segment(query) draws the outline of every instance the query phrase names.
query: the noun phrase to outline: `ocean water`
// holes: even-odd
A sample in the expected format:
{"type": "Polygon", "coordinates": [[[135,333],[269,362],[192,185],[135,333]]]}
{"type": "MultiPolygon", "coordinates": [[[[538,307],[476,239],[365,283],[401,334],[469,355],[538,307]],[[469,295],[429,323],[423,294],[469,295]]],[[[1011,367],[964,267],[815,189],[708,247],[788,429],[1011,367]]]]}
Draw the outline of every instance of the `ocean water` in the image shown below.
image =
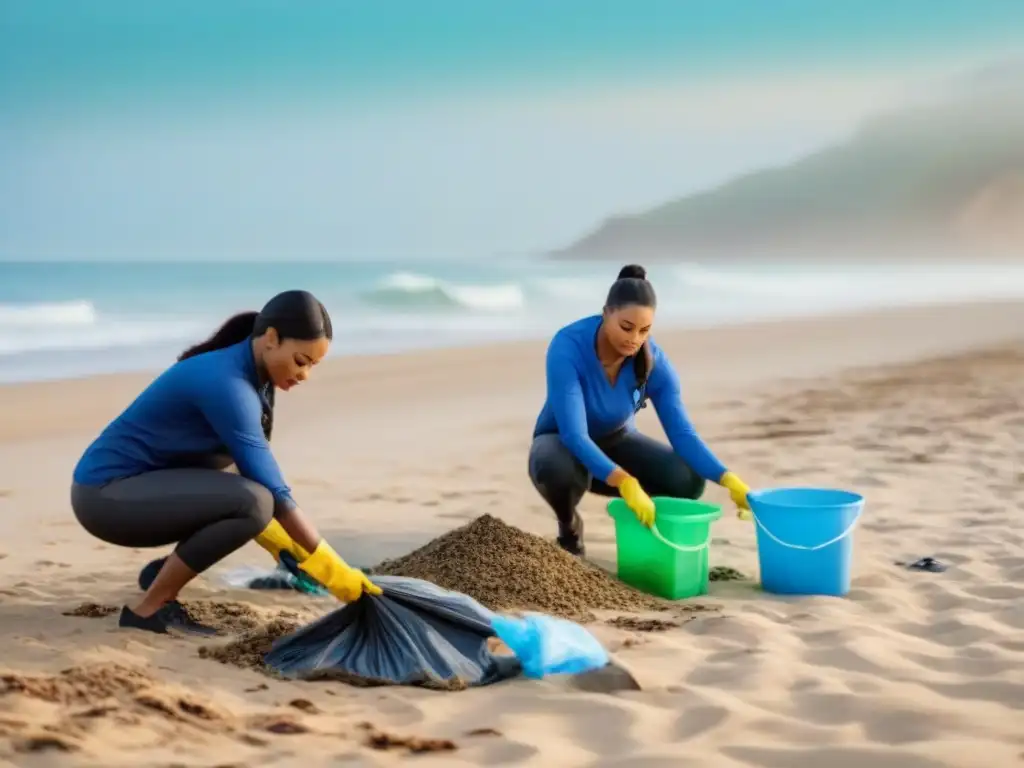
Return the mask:
{"type": "MultiPolygon", "coordinates": [[[[99,373],[159,369],[171,363],[181,349],[207,336],[232,312],[258,308],[276,292],[292,288],[312,290],[330,310],[336,331],[331,357],[384,354],[416,349],[546,337],[563,324],[599,309],[620,265],[510,259],[500,262],[204,263],[102,262],[32,263],[0,262],[0,382],[71,378],[99,373]]],[[[659,295],[658,326],[699,328],[762,319],[820,315],[849,309],[970,300],[1024,298],[1024,268],[1004,265],[900,265],[815,268],[806,264],[732,264],[727,267],[682,262],[652,266],[649,275],[659,295]]]]}

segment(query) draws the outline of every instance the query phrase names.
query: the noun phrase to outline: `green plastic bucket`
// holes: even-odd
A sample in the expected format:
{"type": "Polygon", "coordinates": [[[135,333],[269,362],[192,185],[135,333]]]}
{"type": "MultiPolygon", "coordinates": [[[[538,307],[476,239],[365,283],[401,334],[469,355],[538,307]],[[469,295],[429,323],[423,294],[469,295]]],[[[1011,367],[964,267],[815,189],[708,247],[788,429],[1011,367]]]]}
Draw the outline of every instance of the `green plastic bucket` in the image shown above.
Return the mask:
{"type": "Polygon", "coordinates": [[[721,517],[722,507],[698,501],[655,496],[656,518],[652,529],[644,528],[622,498],[610,500],[607,511],[616,523],[617,575],[620,580],[644,592],[672,600],[676,600],[706,594],[708,590],[711,523],[721,517]]]}

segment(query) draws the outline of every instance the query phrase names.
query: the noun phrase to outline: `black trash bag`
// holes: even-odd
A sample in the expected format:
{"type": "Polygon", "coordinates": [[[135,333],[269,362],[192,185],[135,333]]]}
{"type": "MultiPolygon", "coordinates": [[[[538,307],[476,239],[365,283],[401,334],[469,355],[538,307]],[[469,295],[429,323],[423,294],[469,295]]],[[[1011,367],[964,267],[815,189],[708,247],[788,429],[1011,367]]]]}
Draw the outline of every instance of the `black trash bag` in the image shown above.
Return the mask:
{"type": "Polygon", "coordinates": [[[275,642],[263,663],[284,676],[303,679],[336,678],[363,685],[410,685],[450,690],[491,684],[521,674],[521,664],[515,656],[491,653],[487,641],[497,635],[491,625],[495,614],[465,594],[449,591],[420,579],[375,575],[372,581],[383,589],[383,595],[368,595],[275,642]]]}

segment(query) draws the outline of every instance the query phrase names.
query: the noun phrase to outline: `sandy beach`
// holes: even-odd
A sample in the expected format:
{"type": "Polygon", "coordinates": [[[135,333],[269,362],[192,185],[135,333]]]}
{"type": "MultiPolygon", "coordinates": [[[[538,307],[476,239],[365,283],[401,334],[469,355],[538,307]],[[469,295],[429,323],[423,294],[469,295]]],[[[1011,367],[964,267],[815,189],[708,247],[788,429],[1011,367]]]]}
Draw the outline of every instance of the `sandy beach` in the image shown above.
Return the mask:
{"type": "MultiPolygon", "coordinates": [[[[856,534],[853,588],[847,599],[772,597],[758,590],[755,531],[729,508],[714,529],[712,564],[741,570],[749,581],[712,584],[704,612],[679,613],[660,631],[642,631],[608,613],[588,625],[640,682],[640,691],[585,689],[572,679],[517,680],[456,693],[281,681],[199,655],[208,642],[119,631],[104,606],[118,607],[134,594],[137,569],[161,552],[111,548],[80,530],[67,504],[71,469],[85,445],[150,379],[139,374],[3,387],[0,403],[0,757],[13,765],[178,766],[481,765],[763,768],[1001,768],[1024,759],[1024,304],[990,304],[909,309],[656,335],[680,369],[687,407],[707,442],[754,487],[809,484],[851,489],[867,496],[866,514],[856,534]],[[897,564],[930,556],[948,565],[945,573],[912,572],[897,564]]],[[[554,536],[554,521],[525,476],[531,429],[543,396],[543,343],[517,343],[481,348],[330,360],[309,384],[279,401],[273,445],[298,499],[349,562],[366,566],[401,555],[485,513],[543,537],[554,536]]],[[[181,595],[233,630],[258,628],[274,620],[301,622],[332,610],[338,603],[299,594],[229,589],[216,568],[181,595]]],[[[589,557],[608,568],[614,561],[613,526],[598,498],[584,500],[589,557]]],[[[223,568],[271,563],[255,543],[232,556],[223,568]]],[[[649,408],[640,421],[645,431],[661,434],[649,408]]],[[[712,486],[707,497],[725,503],[724,491],[712,486]]]]}

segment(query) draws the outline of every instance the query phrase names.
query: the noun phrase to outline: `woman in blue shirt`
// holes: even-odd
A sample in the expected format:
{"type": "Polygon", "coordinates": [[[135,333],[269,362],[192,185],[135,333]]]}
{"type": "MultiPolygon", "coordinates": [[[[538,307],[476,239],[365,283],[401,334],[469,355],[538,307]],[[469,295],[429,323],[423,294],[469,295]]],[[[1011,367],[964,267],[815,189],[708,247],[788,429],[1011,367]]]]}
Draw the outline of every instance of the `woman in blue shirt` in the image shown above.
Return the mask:
{"type": "Polygon", "coordinates": [[[260,312],[247,312],[229,319],[210,339],[184,352],[176,363],[154,380],[89,446],[74,470],[70,501],[78,521],[89,533],[108,543],[132,548],[176,545],[139,601],[122,609],[119,625],[163,633],[172,628],[202,634],[213,631],[191,621],[176,600],[180,591],[192,579],[254,538],[277,559],[287,549],[302,569],[344,602],[356,600],[365,592],[381,593],[362,572],[347,565],[323,538],[295,502],[270,449],[275,390],[287,391],[304,382],[327,353],[334,332],[326,308],[308,291],[287,291],[272,298],[260,312]],[[238,474],[222,471],[234,463],[238,474]]]}
{"type": "Polygon", "coordinates": [[[653,496],[699,499],[708,479],[728,489],[743,518],[749,516],[748,486],[724,467],[697,434],[682,405],[678,375],[665,354],[649,336],[655,318],[656,296],[642,266],[624,266],[608,293],[603,313],[577,321],[557,331],[548,349],[546,362],[547,398],[537,420],[529,460],[529,474],[534,485],[554,511],[559,524],[558,544],[569,553],[584,555],[582,522],[576,507],[587,490],[606,496],[620,495],[645,526],[654,521],[653,496]],[[648,397],[652,402],[672,447],[638,433],[633,419],[648,397]]]}

